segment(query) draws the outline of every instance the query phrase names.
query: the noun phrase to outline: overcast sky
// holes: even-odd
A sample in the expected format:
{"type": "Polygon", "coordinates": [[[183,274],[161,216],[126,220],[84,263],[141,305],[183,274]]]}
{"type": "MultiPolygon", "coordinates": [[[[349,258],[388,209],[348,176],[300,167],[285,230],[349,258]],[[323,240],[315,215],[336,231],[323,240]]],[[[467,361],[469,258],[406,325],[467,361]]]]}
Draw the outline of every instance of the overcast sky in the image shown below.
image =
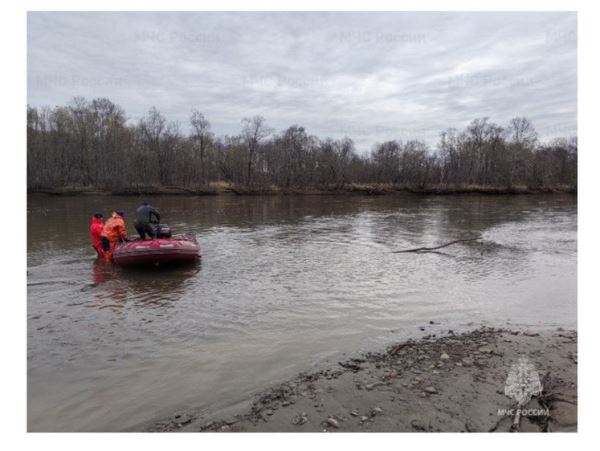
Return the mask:
{"type": "Polygon", "coordinates": [[[440,132],[449,127],[462,128],[475,118],[484,117],[504,125],[514,115],[531,118],[542,139],[577,134],[577,14],[573,13],[151,13],[28,13],[28,103],[33,106],[64,105],[75,96],[106,97],[123,107],[129,120],[135,123],[154,105],[170,120],[180,122],[183,131],[188,131],[188,117],[192,108],[203,112],[218,135],[238,133],[242,117],[262,114],[277,131],[297,123],[319,137],[351,137],[360,151],[369,150],[375,142],[393,139],[422,139],[434,148],[440,132]]]}

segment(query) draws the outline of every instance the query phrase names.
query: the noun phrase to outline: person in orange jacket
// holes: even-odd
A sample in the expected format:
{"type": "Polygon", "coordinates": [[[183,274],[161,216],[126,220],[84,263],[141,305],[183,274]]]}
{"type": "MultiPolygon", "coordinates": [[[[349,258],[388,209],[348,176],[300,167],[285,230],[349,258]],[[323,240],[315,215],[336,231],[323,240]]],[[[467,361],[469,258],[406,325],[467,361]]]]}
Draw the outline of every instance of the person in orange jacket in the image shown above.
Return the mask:
{"type": "Polygon", "coordinates": [[[124,221],[124,217],[125,213],[123,209],[118,209],[104,225],[101,235],[101,239],[106,260],[112,261],[112,256],[117,242],[121,242],[127,240],[127,233],[124,221]]]}
{"type": "Polygon", "coordinates": [[[101,240],[101,236],[104,226],[103,218],[103,214],[97,211],[92,218],[92,222],[90,226],[89,232],[92,240],[92,245],[96,252],[98,257],[100,258],[104,256],[104,252],[101,240]]]}

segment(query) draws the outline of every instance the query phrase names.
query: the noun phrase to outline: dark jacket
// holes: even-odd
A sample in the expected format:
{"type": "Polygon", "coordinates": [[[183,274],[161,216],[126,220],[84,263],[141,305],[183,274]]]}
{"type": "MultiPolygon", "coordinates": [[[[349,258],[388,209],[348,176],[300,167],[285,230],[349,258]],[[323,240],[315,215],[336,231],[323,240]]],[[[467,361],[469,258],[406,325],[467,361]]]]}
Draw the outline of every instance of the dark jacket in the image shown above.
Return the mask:
{"type": "Polygon", "coordinates": [[[136,211],[136,217],[135,224],[159,223],[160,219],[160,215],[158,211],[150,205],[141,205],[136,211]]]}

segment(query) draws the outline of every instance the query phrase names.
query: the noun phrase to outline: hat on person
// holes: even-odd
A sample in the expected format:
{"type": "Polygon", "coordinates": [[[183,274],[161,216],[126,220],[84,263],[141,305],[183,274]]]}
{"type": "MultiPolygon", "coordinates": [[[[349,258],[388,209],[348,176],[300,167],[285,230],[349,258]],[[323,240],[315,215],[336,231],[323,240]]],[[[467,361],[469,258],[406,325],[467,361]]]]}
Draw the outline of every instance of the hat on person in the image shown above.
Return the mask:
{"type": "Polygon", "coordinates": [[[100,212],[96,212],[94,215],[95,218],[102,218],[105,216],[100,212]]]}
{"type": "Polygon", "coordinates": [[[123,217],[125,214],[125,210],[123,209],[117,209],[116,212],[118,215],[123,217]]]}

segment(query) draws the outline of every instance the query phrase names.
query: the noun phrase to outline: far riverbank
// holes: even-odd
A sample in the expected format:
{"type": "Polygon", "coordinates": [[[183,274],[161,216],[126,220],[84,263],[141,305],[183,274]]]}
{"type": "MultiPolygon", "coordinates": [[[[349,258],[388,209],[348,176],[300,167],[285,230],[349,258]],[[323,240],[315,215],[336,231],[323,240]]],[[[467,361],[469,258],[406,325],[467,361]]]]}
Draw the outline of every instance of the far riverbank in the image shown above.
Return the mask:
{"type": "Polygon", "coordinates": [[[340,186],[296,188],[284,188],[273,186],[246,186],[223,182],[217,182],[204,186],[191,188],[178,186],[133,186],[126,188],[110,190],[96,188],[88,186],[69,186],[53,188],[34,188],[28,189],[28,193],[35,193],[51,195],[121,195],[125,196],[138,195],[254,195],[320,195],[343,194],[374,195],[382,195],[398,193],[410,193],[422,195],[446,195],[469,194],[504,195],[544,194],[577,194],[577,187],[561,185],[551,187],[505,186],[481,185],[441,185],[417,187],[389,184],[347,184],[340,186]]]}

